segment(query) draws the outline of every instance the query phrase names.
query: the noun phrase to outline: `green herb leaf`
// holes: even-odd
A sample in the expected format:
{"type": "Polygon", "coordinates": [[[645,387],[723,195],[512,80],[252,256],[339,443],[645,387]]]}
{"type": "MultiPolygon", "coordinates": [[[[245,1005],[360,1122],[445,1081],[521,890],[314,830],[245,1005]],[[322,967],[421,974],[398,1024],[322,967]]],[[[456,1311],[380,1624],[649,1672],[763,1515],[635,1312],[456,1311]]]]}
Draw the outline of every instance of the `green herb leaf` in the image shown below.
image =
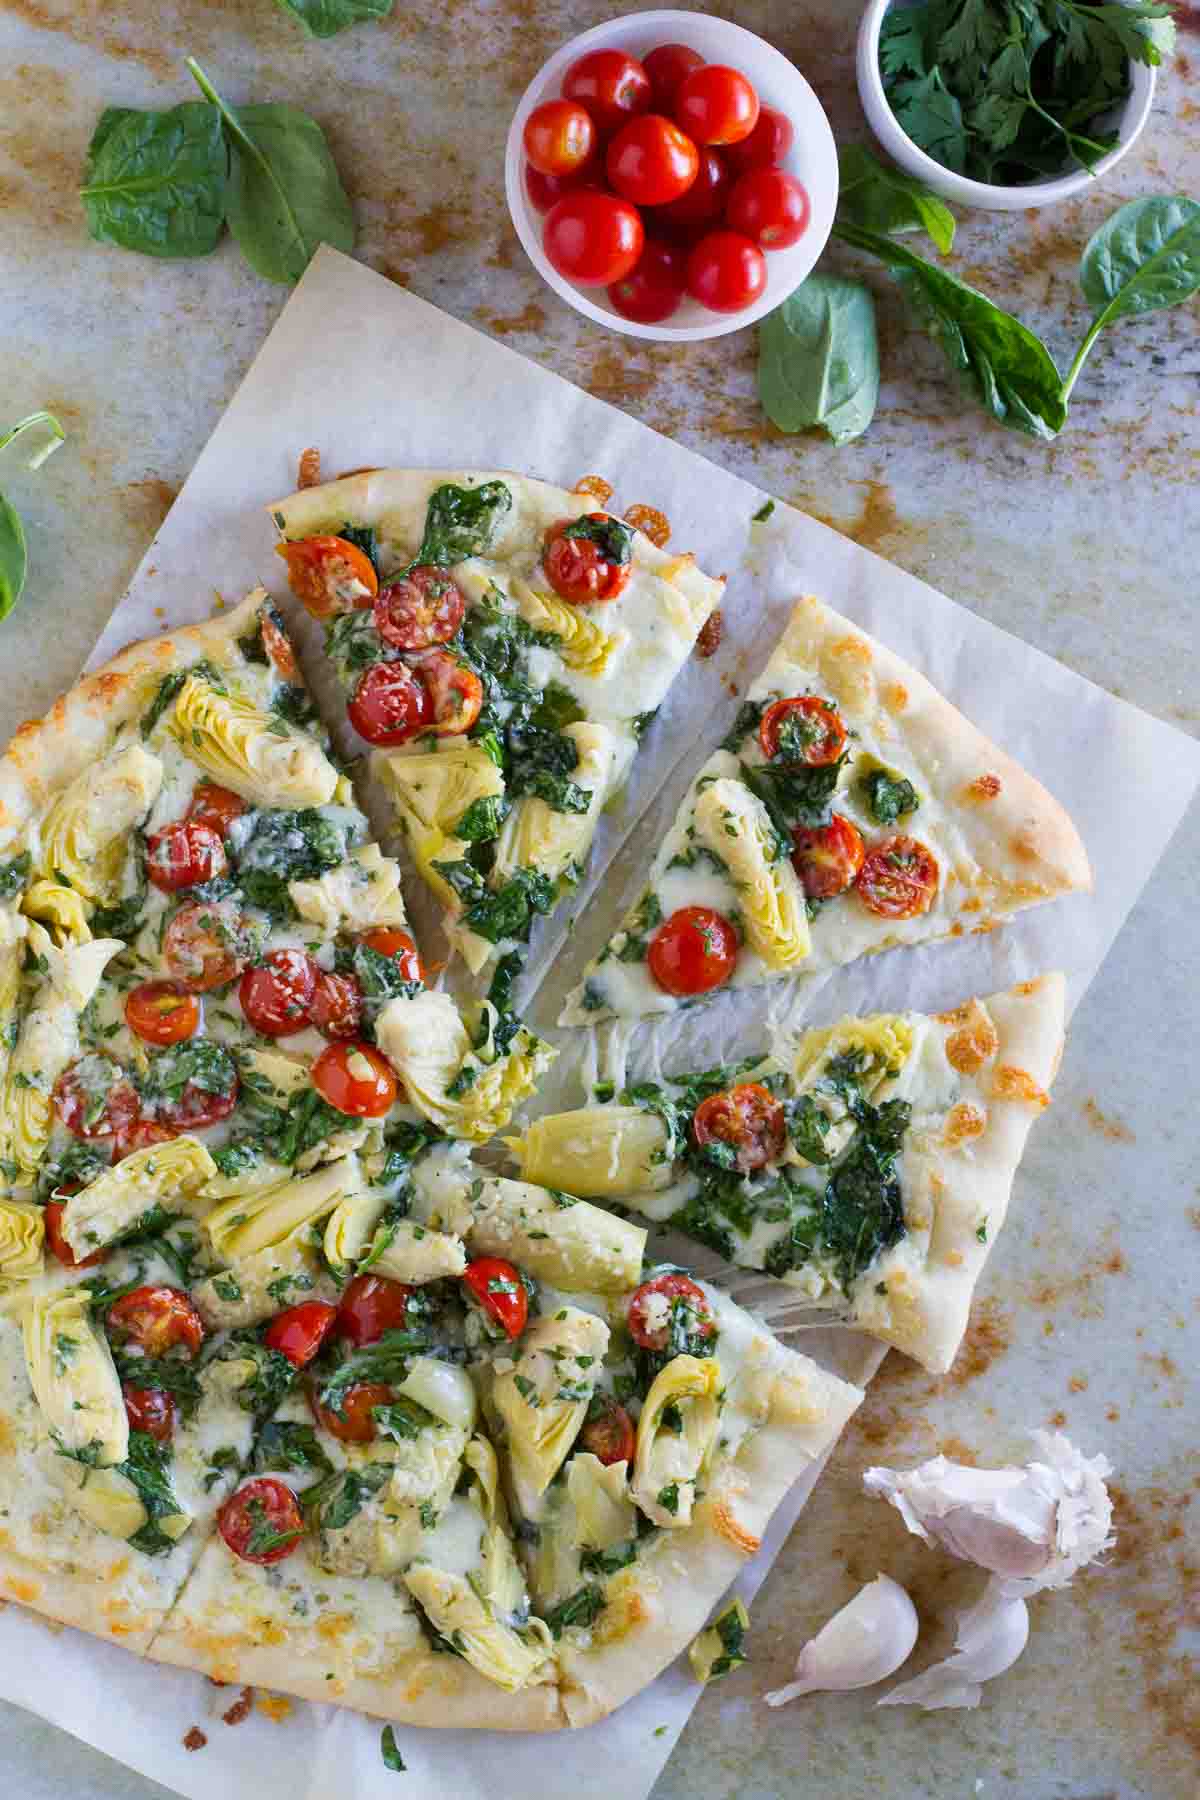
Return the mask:
{"type": "MultiPolygon", "coordinates": [[[[387,1769],[394,1772],[406,1772],[406,1768],[396,1744],[393,1726],[387,1725],[382,1729],[380,1744],[382,1762],[387,1769]]],[[[392,0],[388,0],[389,8],[392,0]]]]}
{"type": "Polygon", "coordinates": [[[21,892],[31,872],[32,860],[30,851],[25,851],[13,858],[0,864],[0,899],[10,899],[21,892]]]}
{"type": "Polygon", "coordinates": [[[559,1639],[568,1627],[588,1627],[598,1618],[606,1604],[603,1590],[596,1584],[586,1584],[542,1615],[554,1638],[559,1639]]]}
{"type": "Polygon", "coordinates": [[[896,82],[887,93],[898,123],[909,138],[944,167],[957,172],[964,171],[968,153],[968,135],[959,100],[947,89],[939,69],[935,67],[924,76],[896,82]]]}
{"type": "Polygon", "coordinates": [[[206,255],[216,247],[224,222],[228,157],[218,109],[206,102],[186,102],[164,112],[109,108],[102,113],[89,148],[86,181],[81,194],[90,234],[96,240],[157,257],[172,258],[206,255]]]}
{"type": "Polygon", "coordinates": [[[314,1426],[296,1421],[269,1420],[262,1426],[255,1443],[251,1464],[255,1471],[291,1470],[331,1472],[334,1466],[318,1439],[314,1426]]]}
{"type": "Polygon", "coordinates": [[[507,801],[503,795],[493,795],[480,798],[472,802],[454,826],[452,835],[466,842],[481,842],[491,840],[498,836],[508,809],[507,801]]]}
{"type": "Polygon", "coordinates": [[[890,825],[919,808],[920,799],[916,789],[911,782],[884,769],[875,769],[865,774],[859,785],[862,792],[863,803],[879,825],[890,825]]]}
{"type": "Polygon", "coordinates": [[[501,521],[512,508],[512,493],[503,481],[495,480],[470,489],[447,483],[434,490],[428,504],[422,542],[415,563],[447,566],[484,553],[490,548],[501,521]]]}
{"type": "Polygon", "coordinates": [[[844,147],[839,153],[839,186],[838,209],[841,216],[856,225],[884,234],[921,230],[926,231],[942,255],[951,252],[957,223],[948,206],[919,180],[883,163],[861,144],[844,147]]]}
{"type": "MultiPolygon", "coordinates": [[[[17,602],[23,590],[28,568],[28,550],[23,526],[17,509],[0,493],[0,619],[7,617],[17,602]]],[[[38,469],[66,437],[62,426],[50,412],[40,411],[23,418],[0,435],[0,452],[26,430],[42,427],[51,433],[49,441],[29,459],[29,469],[38,469]]]]}
{"type": "Polygon", "coordinates": [[[299,20],[307,34],[317,39],[327,39],[360,22],[383,19],[391,13],[394,0],[276,0],[281,8],[299,20]]]}
{"type": "Polygon", "coordinates": [[[1080,282],[1086,297],[1097,313],[1074,359],[1063,387],[1068,396],[1100,332],[1116,320],[1172,307],[1190,299],[1200,288],[1200,205],[1185,196],[1150,196],[1125,204],[1103,224],[1086,245],[1080,264],[1080,282]]]}
{"type": "Polygon", "coordinates": [[[875,412],[880,376],[874,304],[870,290],[861,282],[819,273],[811,275],[759,328],[758,392],[765,413],[780,430],[793,433],[820,426],[838,446],[865,432],[875,412]]]}
{"type": "Polygon", "coordinates": [[[628,564],[632,559],[633,529],[621,520],[605,515],[595,517],[584,515],[564,527],[563,535],[571,538],[588,540],[597,544],[608,561],[621,565],[628,564]]]}

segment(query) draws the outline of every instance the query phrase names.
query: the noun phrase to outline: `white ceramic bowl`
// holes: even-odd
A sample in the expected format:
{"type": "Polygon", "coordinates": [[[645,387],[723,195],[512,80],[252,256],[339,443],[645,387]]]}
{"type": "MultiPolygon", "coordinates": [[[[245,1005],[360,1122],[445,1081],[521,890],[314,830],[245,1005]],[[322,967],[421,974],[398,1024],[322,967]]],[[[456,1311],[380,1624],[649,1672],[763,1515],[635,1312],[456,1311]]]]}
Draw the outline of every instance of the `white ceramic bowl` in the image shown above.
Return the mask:
{"type": "Polygon", "coordinates": [[[1057,177],[1011,186],[984,184],[947,169],[918,147],[902,130],[888,102],[879,63],[879,42],[884,19],[894,0],[869,0],[861,23],[857,44],[857,81],[862,103],[874,135],[897,164],[948,200],[986,210],[1014,211],[1051,205],[1084,193],[1126,154],[1143,130],[1152,106],[1157,69],[1138,63],[1131,63],[1131,93],[1123,108],[1113,115],[1111,127],[1119,131],[1116,147],[1090,170],[1077,168],[1057,177]]]}
{"type": "Polygon", "coordinates": [[[678,10],[661,10],[632,14],[586,31],[563,46],[543,66],[526,91],[513,117],[506,148],[506,189],[509,211],[522,245],[545,282],[570,305],[594,321],[633,336],[660,341],[687,341],[714,337],[746,327],[780,305],[810,273],[828,240],[837,204],[838,173],[836,149],[828,120],[811,87],[793,64],[761,38],[720,18],[678,10]],[[580,288],[556,273],[542,249],[544,217],[529,203],[524,180],[523,128],[528,115],[539,103],[558,96],[565,71],[578,57],[595,48],[618,48],[639,58],[661,43],[684,42],[709,62],[731,65],[745,73],[764,102],[787,114],[795,130],[793,149],[782,166],[806,185],[812,209],[808,229],[796,246],[766,254],[767,286],[757,303],[735,314],[715,313],[687,297],[668,321],[650,325],[626,320],[611,307],[604,287],[580,288]]]}

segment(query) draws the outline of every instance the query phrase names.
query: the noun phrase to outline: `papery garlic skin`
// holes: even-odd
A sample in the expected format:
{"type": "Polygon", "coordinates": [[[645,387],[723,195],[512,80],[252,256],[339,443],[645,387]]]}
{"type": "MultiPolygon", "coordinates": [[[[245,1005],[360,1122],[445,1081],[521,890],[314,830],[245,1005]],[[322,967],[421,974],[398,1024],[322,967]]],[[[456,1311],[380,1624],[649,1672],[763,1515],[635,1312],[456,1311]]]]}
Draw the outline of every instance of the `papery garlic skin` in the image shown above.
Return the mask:
{"type": "Polygon", "coordinates": [[[889,1677],[907,1660],[916,1642],[919,1627],[916,1610],[906,1590],[888,1576],[881,1575],[865,1586],[802,1648],[796,1664],[796,1680],[763,1696],[769,1705],[778,1706],[807,1693],[822,1691],[845,1691],[870,1686],[889,1677]]]}
{"type": "Polygon", "coordinates": [[[877,1702],[877,1706],[918,1705],[927,1710],[979,1707],[983,1683],[1007,1671],[1024,1651],[1030,1630],[1026,1600],[1007,1591],[1009,1583],[993,1575],[976,1604],[960,1614],[956,1630],[956,1653],[891,1691],[877,1702]]]}
{"type": "Polygon", "coordinates": [[[1010,1595],[1030,1595],[1044,1588],[1064,1587],[1078,1570],[1112,1545],[1112,1504],[1104,1482],[1112,1468],[1104,1455],[1087,1458],[1062,1434],[1037,1430],[1031,1435],[1041,1455],[1021,1468],[978,1470],[937,1457],[906,1473],[875,1467],[864,1474],[865,1491],[887,1499],[898,1509],[911,1532],[1002,1578],[1010,1595]]]}

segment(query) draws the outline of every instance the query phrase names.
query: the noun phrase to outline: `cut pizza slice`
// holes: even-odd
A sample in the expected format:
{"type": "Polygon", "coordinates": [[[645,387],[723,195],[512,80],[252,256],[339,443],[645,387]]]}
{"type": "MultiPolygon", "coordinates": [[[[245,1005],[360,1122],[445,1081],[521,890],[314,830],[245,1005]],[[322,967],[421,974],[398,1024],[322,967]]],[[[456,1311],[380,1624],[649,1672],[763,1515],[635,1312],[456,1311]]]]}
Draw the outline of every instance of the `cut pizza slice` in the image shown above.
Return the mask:
{"type": "Polygon", "coordinates": [[[642,734],[720,599],[724,582],[703,576],[690,554],[671,554],[579,492],[508,473],[371,470],[299,492],[271,507],[294,592],[326,628],[326,654],[339,678],[355,733],[374,749],[372,765],[420,872],[445,910],[449,939],[476,974],[515,943],[581,878],[602,810],[628,777],[642,734]]]}
{"type": "Polygon", "coordinates": [[[733,1262],[783,1278],[813,1320],[852,1323],[941,1373],[951,1366],[966,1328],[972,1295],[1006,1216],[1014,1176],[1032,1122],[1045,1107],[1064,1043],[1065,981],[1056,973],[933,1017],[913,1012],[853,1018],[802,1034],[787,1065],[770,1058],[608,1093],[604,1104],[535,1119],[511,1145],[526,1179],[627,1206],[693,1236],[733,1262]]]}
{"type": "Polygon", "coordinates": [[[1067,815],[1041,785],[992,744],[908,664],[814,598],[798,602],[781,641],[741,707],[731,732],[699,771],[653,861],[645,890],[568,1001],[560,1022],[569,1025],[672,1011],[727,988],[752,987],[840,965],[880,950],[990,929],[1023,908],[1091,885],[1085,848],[1067,815]]]}

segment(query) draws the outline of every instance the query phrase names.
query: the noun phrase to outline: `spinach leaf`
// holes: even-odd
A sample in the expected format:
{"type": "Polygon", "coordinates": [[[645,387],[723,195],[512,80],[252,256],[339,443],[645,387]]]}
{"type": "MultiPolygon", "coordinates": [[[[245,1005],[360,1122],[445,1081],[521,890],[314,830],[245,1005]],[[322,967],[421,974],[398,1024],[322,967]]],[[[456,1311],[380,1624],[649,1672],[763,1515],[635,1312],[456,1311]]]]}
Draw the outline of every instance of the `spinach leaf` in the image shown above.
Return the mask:
{"type": "Polygon", "coordinates": [[[385,1767],[391,1772],[406,1772],[406,1767],[395,1741],[394,1729],[390,1724],[382,1728],[380,1743],[381,1758],[385,1767]]]}
{"type": "Polygon", "coordinates": [[[1200,205],[1184,196],[1150,196],[1126,203],[1103,224],[1085,246],[1080,266],[1080,281],[1086,298],[1097,311],[1063,384],[1068,397],[1101,330],[1117,320],[1175,306],[1191,298],[1200,288],[1200,205]]]}
{"type": "Polygon", "coordinates": [[[823,1142],[830,1129],[831,1121],[811,1094],[803,1094],[783,1103],[790,1139],[797,1150],[811,1165],[827,1165],[832,1159],[823,1142]]]}
{"type": "Polygon", "coordinates": [[[548,913],[554,905],[555,885],[546,874],[521,868],[514,869],[511,878],[498,890],[490,890],[481,874],[468,861],[436,862],[432,866],[466,904],[462,919],[470,929],[491,942],[498,943],[507,938],[527,940],[534,915],[548,913]]]}
{"type": "Polygon", "coordinates": [[[830,808],[847,755],[843,754],[836,762],[816,765],[797,764],[783,767],[742,763],[738,767],[743,781],[766,807],[782,843],[790,846],[792,826],[818,827],[828,822],[830,808]]]}
{"type": "Polygon", "coordinates": [[[597,516],[585,515],[565,526],[562,535],[575,539],[583,539],[597,543],[607,561],[621,565],[628,564],[632,560],[633,529],[620,520],[606,515],[597,516]]]}
{"type": "Polygon", "coordinates": [[[424,532],[415,563],[445,566],[486,553],[494,539],[501,520],[512,508],[512,493],[503,481],[494,480],[469,489],[446,483],[433,491],[428,502],[424,532]]]}
{"type": "Polygon", "coordinates": [[[299,1498],[306,1518],[315,1517],[321,1530],[341,1530],[351,1522],[368,1500],[391,1480],[392,1464],[377,1462],[364,1465],[362,1469],[338,1471],[306,1490],[299,1498]]]}
{"type": "Polygon", "coordinates": [[[481,842],[491,840],[498,836],[509,807],[503,794],[477,798],[465,811],[454,826],[452,835],[466,842],[481,842]]]}
{"type": "Polygon", "coordinates": [[[865,806],[879,825],[890,825],[919,808],[920,798],[913,784],[904,778],[892,775],[885,769],[875,769],[868,772],[859,783],[865,806]]]}
{"type": "Polygon", "coordinates": [[[268,1420],[262,1427],[256,1439],[250,1467],[256,1471],[275,1471],[283,1469],[331,1472],[334,1466],[321,1444],[312,1425],[294,1421],[268,1420]]]}
{"type": "Polygon", "coordinates": [[[765,413],[779,429],[790,434],[821,426],[837,446],[850,441],[867,429],[873,417],[878,396],[880,376],[874,302],[867,285],[840,276],[817,273],[809,276],[759,328],[758,392],[765,413]]]}
{"type": "Polygon", "coordinates": [[[375,663],[384,660],[386,652],[382,639],[374,626],[372,612],[368,609],[354,609],[337,615],[326,627],[324,650],[343,687],[353,689],[360,674],[375,663]]]}
{"type": "Polygon", "coordinates": [[[276,0],[281,8],[299,20],[307,34],[318,39],[331,38],[341,31],[360,22],[386,18],[392,12],[393,0],[276,0]]]}
{"type": "Polygon", "coordinates": [[[161,112],[109,107],[102,113],[89,147],[86,181],[81,194],[90,234],[96,240],[165,259],[206,255],[216,247],[224,222],[228,156],[217,106],[192,100],[161,112]]]}
{"type": "Polygon", "coordinates": [[[866,229],[885,234],[924,230],[942,255],[948,254],[953,246],[957,221],[947,205],[919,180],[879,161],[865,146],[856,143],[839,151],[839,211],[844,218],[866,229]]]}
{"type": "Polygon", "coordinates": [[[260,1424],[273,1414],[294,1383],[297,1371],[289,1359],[280,1352],[267,1346],[253,1331],[231,1333],[222,1348],[223,1356],[253,1361],[254,1371],[236,1392],[237,1403],[244,1410],[252,1414],[260,1424]]]}
{"type": "Polygon", "coordinates": [[[366,1001],[380,1003],[396,997],[411,998],[422,990],[423,982],[406,978],[403,973],[403,965],[398,957],[378,951],[362,940],[358,940],[346,958],[349,971],[354,973],[366,1001]]]}
{"type": "MultiPolygon", "coordinates": [[[[0,493],[0,619],[7,617],[17,602],[23,590],[28,568],[28,550],[23,526],[16,507],[0,493]]],[[[65,432],[55,417],[47,411],[39,411],[22,419],[0,435],[0,451],[30,428],[43,428],[50,432],[50,439],[29,459],[28,468],[37,470],[65,438],[65,432]]]]}
{"type": "Polygon", "coordinates": [[[114,1363],[122,1383],[138,1388],[160,1388],[174,1397],[184,1418],[190,1417],[198,1407],[202,1394],[199,1378],[191,1362],[173,1357],[135,1356],[122,1352],[119,1348],[114,1351],[114,1363]]]}
{"type": "Polygon", "coordinates": [[[135,1487],[147,1514],[146,1523],[127,1540],[143,1553],[153,1555],[169,1553],[176,1541],[161,1530],[158,1521],[164,1517],[178,1514],[183,1510],[171,1487],[169,1476],[171,1452],[146,1432],[131,1430],[129,1434],[127,1460],[118,1467],[135,1487]]]}
{"type": "Polygon", "coordinates": [[[320,1376],[316,1398],[321,1407],[341,1416],[347,1392],[358,1382],[398,1383],[404,1379],[409,1358],[428,1350],[429,1342],[426,1332],[391,1328],[383,1333],[379,1338],[357,1350],[351,1350],[320,1376]]]}
{"type": "Polygon", "coordinates": [[[594,1623],[606,1605],[603,1589],[595,1584],[587,1584],[541,1615],[554,1638],[559,1639],[568,1627],[587,1627],[594,1623]]]}
{"type": "Polygon", "coordinates": [[[541,689],[540,696],[531,715],[531,724],[547,730],[561,732],[567,725],[583,720],[586,716],[585,711],[571,691],[558,681],[551,680],[541,689]]]}
{"type": "Polygon", "coordinates": [[[344,191],[321,127],[305,113],[285,103],[250,105],[234,110],[221,97],[193,58],[186,64],[205,97],[219,109],[230,144],[231,163],[226,202],[229,227],[250,265],[267,280],[290,285],[299,279],[322,241],[348,253],[356,240],[352,205],[344,191]]]}
{"type": "Polygon", "coordinates": [[[0,865],[0,899],[9,899],[21,892],[31,872],[32,860],[30,851],[25,851],[0,865]]]}
{"type": "Polygon", "coordinates": [[[574,740],[563,733],[530,723],[523,726],[510,725],[507,735],[510,760],[507,788],[512,797],[528,794],[540,798],[555,811],[578,814],[587,813],[592,799],[592,792],[567,779],[579,763],[579,749],[574,740]]]}
{"type": "Polygon", "coordinates": [[[237,1085],[238,1075],[234,1058],[228,1049],[214,1040],[198,1037],[164,1049],[152,1055],[146,1072],[139,1084],[143,1097],[154,1104],[164,1101],[178,1102],[189,1085],[208,1095],[229,1095],[237,1085]]]}

